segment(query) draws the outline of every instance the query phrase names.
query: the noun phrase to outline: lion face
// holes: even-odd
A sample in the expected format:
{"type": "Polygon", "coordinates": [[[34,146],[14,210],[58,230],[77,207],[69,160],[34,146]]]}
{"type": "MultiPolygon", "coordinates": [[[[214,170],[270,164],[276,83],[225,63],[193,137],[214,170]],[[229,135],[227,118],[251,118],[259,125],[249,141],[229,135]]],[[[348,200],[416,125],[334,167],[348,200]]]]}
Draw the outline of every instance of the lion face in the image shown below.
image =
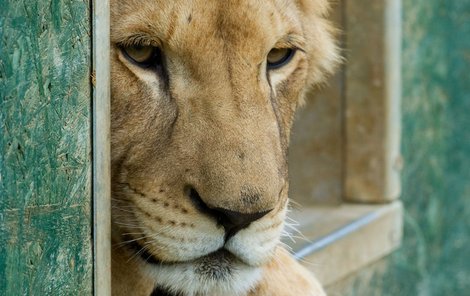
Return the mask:
{"type": "Polygon", "coordinates": [[[113,241],[121,246],[112,252],[127,252],[159,286],[190,295],[201,293],[243,292],[250,288],[259,276],[259,267],[270,259],[279,241],[287,206],[287,152],[290,130],[295,110],[304,93],[306,85],[319,82],[332,70],[336,55],[329,28],[322,17],[326,9],[324,1],[263,1],[177,0],[169,1],[143,0],[135,1],[113,0],[112,5],[111,50],[112,136],[113,241]]]}

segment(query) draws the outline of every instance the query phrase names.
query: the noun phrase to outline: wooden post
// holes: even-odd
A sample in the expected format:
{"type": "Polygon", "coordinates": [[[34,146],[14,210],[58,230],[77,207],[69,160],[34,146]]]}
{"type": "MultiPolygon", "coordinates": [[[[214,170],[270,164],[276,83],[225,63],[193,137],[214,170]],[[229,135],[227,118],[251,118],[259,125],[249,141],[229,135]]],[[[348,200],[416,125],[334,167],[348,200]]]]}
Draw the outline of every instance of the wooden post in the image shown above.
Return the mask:
{"type": "Polygon", "coordinates": [[[110,63],[109,59],[110,43],[110,21],[109,0],[98,0],[93,2],[93,71],[95,80],[93,96],[93,166],[94,244],[94,295],[101,296],[111,295],[111,206],[110,159],[110,63]]]}
{"type": "MultiPolygon", "coordinates": [[[[317,89],[308,95],[305,105],[299,109],[293,129],[291,142],[289,150],[290,197],[303,205],[320,204],[341,204],[343,194],[342,181],[344,165],[343,160],[343,148],[344,144],[343,131],[344,85],[344,71],[339,69],[337,73],[321,90],[317,89]]],[[[343,22],[344,0],[333,2],[332,13],[332,18],[337,28],[343,28],[343,22]]]]}
{"type": "Polygon", "coordinates": [[[379,0],[377,1],[346,1],[346,41],[347,55],[346,78],[346,115],[345,119],[346,135],[345,157],[346,161],[345,176],[345,199],[349,201],[380,203],[397,199],[400,193],[400,171],[402,164],[400,153],[400,99],[401,93],[400,76],[401,0],[379,0]]]}

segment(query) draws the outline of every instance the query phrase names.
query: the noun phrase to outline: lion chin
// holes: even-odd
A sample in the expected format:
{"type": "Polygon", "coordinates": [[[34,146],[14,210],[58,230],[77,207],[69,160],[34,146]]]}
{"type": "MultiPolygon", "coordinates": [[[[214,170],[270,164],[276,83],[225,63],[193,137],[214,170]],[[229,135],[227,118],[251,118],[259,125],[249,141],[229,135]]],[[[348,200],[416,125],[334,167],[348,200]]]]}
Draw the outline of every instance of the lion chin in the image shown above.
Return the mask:
{"type": "Polygon", "coordinates": [[[158,286],[154,289],[153,293],[157,295],[187,295],[242,295],[254,288],[256,284],[261,279],[261,269],[257,267],[252,267],[242,262],[226,250],[220,250],[188,263],[179,263],[167,265],[161,264],[151,267],[149,265],[149,272],[153,277],[158,278],[158,286]]]}
{"type": "Polygon", "coordinates": [[[334,69],[339,60],[331,26],[326,19],[328,4],[326,0],[246,0],[232,1],[210,0],[111,0],[111,154],[112,176],[112,295],[220,295],[224,296],[265,295],[324,295],[323,290],[314,277],[279,245],[288,203],[288,176],[287,155],[291,128],[296,110],[311,87],[322,83],[334,69]]]}

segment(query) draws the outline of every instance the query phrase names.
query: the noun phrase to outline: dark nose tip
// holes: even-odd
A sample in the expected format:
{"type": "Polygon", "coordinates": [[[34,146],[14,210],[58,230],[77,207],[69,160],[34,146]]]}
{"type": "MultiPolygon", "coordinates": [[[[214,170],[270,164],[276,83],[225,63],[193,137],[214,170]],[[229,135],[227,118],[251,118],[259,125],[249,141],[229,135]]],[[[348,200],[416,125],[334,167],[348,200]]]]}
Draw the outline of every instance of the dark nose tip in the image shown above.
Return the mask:
{"type": "Polygon", "coordinates": [[[251,213],[250,214],[238,212],[222,208],[215,208],[213,210],[216,218],[219,224],[223,226],[226,232],[225,240],[227,240],[234,235],[239,231],[249,226],[253,222],[261,218],[271,211],[271,210],[261,212],[251,213]]]}
{"type": "Polygon", "coordinates": [[[197,209],[202,212],[215,218],[218,224],[223,226],[225,230],[225,240],[227,241],[230,237],[234,236],[237,232],[249,226],[253,222],[261,218],[270,212],[272,209],[265,211],[253,213],[245,213],[234,211],[227,209],[218,207],[212,208],[204,202],[197,192],[193,187],[188,190],[188,194],[191,200],[197,209]]]}

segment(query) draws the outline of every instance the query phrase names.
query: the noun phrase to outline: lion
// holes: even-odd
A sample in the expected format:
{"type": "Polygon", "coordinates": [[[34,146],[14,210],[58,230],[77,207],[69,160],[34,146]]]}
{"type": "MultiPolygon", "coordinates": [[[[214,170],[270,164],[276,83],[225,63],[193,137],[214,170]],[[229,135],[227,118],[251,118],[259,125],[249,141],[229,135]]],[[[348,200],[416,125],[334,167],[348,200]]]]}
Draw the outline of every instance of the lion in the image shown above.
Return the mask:
{"type": "Polygon", "coordinates": [[[325,0],[111,0],[111,155],[112,177],[112,295],[219,295],[230,296],[253,295],[325,295],[319,282],[280,245],[280,238],[288,205],[288,174],[287,157],[290,133],[295,111],[311,86],[320,85],[334,70],[339,58],[334,38],[335,31],[326,19],[330,7],[325,0]]]}

